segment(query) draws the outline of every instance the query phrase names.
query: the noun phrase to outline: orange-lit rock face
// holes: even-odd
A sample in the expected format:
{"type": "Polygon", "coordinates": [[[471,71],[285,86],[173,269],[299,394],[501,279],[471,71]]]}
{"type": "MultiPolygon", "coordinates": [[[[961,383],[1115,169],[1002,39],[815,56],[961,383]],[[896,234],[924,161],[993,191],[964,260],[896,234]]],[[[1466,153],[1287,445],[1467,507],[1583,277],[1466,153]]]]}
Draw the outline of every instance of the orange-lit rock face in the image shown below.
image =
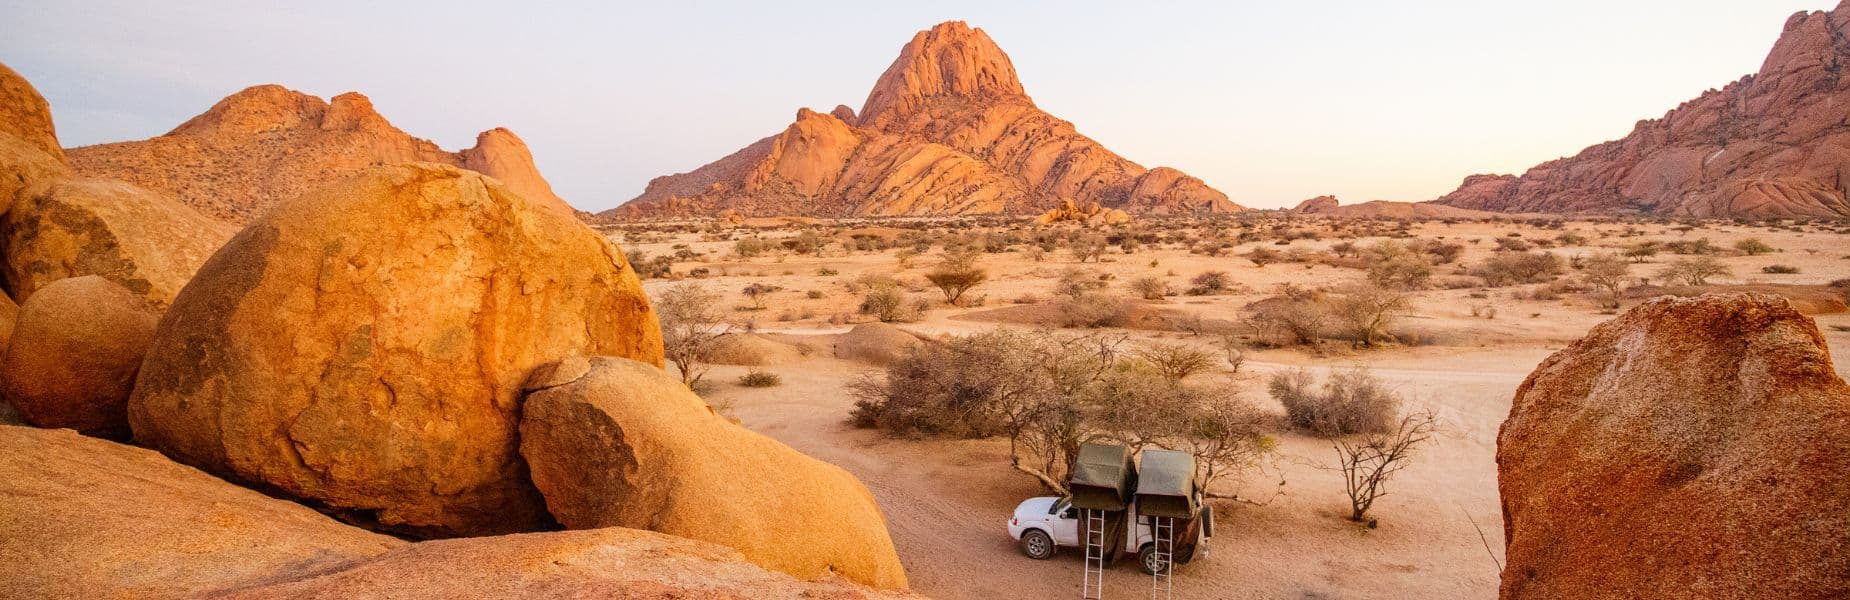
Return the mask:
{"type": "Polygon", "coordinates": [[[657,319],[633,270],[612,243],[576,219],[538,206],[484,176],[450,166],[419,163],[376,167],[326,189],[283,203],[248,226],[209,259],[164,315],[137,378],[127,415],[137,442],[219,475],[308,501],[343,517],[413,534],[439,536],[532,531],[550,523],[516,450],[520,384],[534,367],[569,356],[609,355],[662,365],[663,347],[657,319]]]}
{"type": "Polygon", "coordinates": [[[242,90],[164,135],[146,140],[73,148],[68,151],[73,168],[81,175],[125,180],[176,198],[211,217],[240,224],[253,220],[272,205],[335,182],[375,165],[409,162],[433,162],[471,169],[501,180],[511,190],[546,208],[572,214],[570,207],[552,191],[535,166],[526,145],[510,131],[497,128],[480,134],[477,146],[454,154],[399,130],[376,111],[369,99],[358,93],[341,94],[327,101],[275,85],[263,85],[242,90]]]}
{"type": "Polygon", "coordinates": [[[48,103],[29,82],[4,64],[0,64],[0,134],[15,137],[60,162],[64,160],[64,154],[58,143],[48,103]]]}
{"type": "Polygon", "coordinates": [[[1225,195],[1172,168],[1147,169],[1115,154],[1077,132],[1072,124],[1039,110],[1024,91],[1008,58],[984,31],[950,21],[916,35],[876,83],[859,114],[841,105],[826,115],[803,109],[789,129],[691,172],[656,178],[636,200],[602,215],[608,217],[712,216],[728,209],[743,215],[887,216],[1004,213],[1031,214],[1051,210],[1067,199],[1140,213],[1202,213],[1240,210],[1225,195]]]}
{"type": "Polygon", "coordinates": [[[1758,73],[1691,100],[1657,120],[1641,121],[1628,137],[1588,148],[1577,156],[1543,163],[1520,177],[1479,175],[1468,178],[1458,190],[1435,201],[1455,207],[1512,212],[1639,212],[1671,216],[1716,217],[1850,217],[1846,186],[1850,186],[1850,77],[1840,77],[1841,65],[1850,58],[1850,46],[1839,41],[1850,35],[1850,12],[1841,4],[1836,11],[1794,14],[1758,73]]]}
{"type": "Polygon", "coordinates": [[[1850,596],[1850,526],[1850,488],[1842,477],[1850,468],[1850,388],[1835,374],[1827,347],[1814,322],[1781,297],[1756,293],[1655,299],[1591,330],[1585,337],[1542,362],[1517,391],[1497,443],[1498,481],[1504,515],[1508,561],[1501,578],[1503,599],[1604,598],[1839,598],[1850,596]]]}

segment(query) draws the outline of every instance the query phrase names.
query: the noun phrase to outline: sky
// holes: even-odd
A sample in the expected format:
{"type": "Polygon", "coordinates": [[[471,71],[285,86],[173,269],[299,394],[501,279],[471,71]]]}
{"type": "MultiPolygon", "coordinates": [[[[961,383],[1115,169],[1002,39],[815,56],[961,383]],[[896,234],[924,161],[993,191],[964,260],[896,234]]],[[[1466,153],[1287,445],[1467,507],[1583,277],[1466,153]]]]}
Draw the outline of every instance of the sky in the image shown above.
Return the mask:
{"type": "Polygon", "coordinates": [[[238,89],[271,82],[325,98],[347,91],[364,92],[397,127],[454,151],[471,145],[478,131],[505,125],[526,140],[554,190],[578,208],[598,212],[637,196],[652,177],[695,169],[788,126],[798,108],[860,107],[875,80],[915,32],[950,19],[981,27],[1008,53],[1035,103],[1121,155],[1146,166],[1172,166],[1199,177],[1247,207],[1273,208],[1330,193],[1345,201],[1433,199],[1474,173],[1512,173],[1628,133],[1636,123],[1757,70],[1791,13],[1832,8],[1831,0],[1400,0],[1125,2],[932,1],[894,2],[480,2],[0,0],[0,60],[25,76],[50,100],[62,143],[73,146],[159,136],[238,89]]]}

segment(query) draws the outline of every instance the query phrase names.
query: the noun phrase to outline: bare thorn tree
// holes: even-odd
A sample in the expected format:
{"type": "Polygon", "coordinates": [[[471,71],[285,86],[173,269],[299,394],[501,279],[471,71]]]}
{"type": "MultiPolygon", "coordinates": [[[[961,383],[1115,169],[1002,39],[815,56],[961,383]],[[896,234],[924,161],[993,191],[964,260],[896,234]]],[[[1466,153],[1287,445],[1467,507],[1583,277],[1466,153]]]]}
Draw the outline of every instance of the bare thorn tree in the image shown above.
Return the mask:
{"type": "Polygon", "coordinates": [[[731,325],[725,322],[719,309],[721,296],[697,282],[678,283],[666,289],[657,297],[655,305],[660,321],[663,337],[665,357],[676,365],[680,373],[682,383],[691,387],[699,381],[709,368],[706,359],[719,338],[731,331],[731,325]]]}
{"type": "Polygon", "coordinates": [[[1350,521],[1374,523],[1365,517],[1375,501],[1387,494],[1386,483],[1396,474],[1408,465],[1415,449],[1429,440],[1437,427],[1437,416],[1427,410],[1404,415],[1394,429],[1386,433],[1370,435],[1360,441],[1341,439],[1331,440],[1340,460],[1336,468],[1345,478],[1345,490],[1351,502],[1350,521]]]}

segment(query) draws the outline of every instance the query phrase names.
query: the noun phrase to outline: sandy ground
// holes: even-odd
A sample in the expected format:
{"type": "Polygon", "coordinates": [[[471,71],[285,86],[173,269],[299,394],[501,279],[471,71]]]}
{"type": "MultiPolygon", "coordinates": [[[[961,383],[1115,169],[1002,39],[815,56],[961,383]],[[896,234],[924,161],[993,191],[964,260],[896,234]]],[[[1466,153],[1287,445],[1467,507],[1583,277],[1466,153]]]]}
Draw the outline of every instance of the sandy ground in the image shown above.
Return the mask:
{"type": "MultiPolygon", "coordinates": [[[[1349,523],[1339,475],[1319,468],[1334,456],[1326,441],[1282,430],[1275,469],[1252,474],[1236,488],[1243,496],[1266,497],[1276,488],[1284,492],[1263,505],[1219,503],[1217,535],[1208,556],[1179,569],[1174,580],[1176,598],[1493,598],[1496,594],[1503,542],[1494,463],[1495,437],[1515,389],[1536,364],[1609,316],[1580,298],[1546,301],[1515,300],[1494,289],[1489,299],[1473,298],[1470,290],[1426,291],[1405,326],[1448,332],[1442,345],[1369,351],[1280,349],[1251,353],[1243,371],[1233,376],[1246,400],[1283,413],[1264,391],[1264,375],[1285,368],[1330,369],[1364,365],[1401,392],[1412,406],[1433,408],[1442,418],[1443,432],[1394,483],[1372,512],[1381,522],[1375,530],[1349,523]],[[1472,318],[1469,303],[1489,301],[1501,307],[1498,319],[1472,318]]],[[[751,389],[733,383],[746,367],[715,366],[706,398],[729,409],[742,424],[854,473],[872,490],[884,511],[915,590],[935,598],[1078,598],[1081,562],[1071,550],[1045,562],[1021,556],[1003,526],[1016,502],[1043,493],[1032,480],[1008,469],[1006,443],[1000,440],[898,439],[845,424],[852,401],[843,384],[877,368],[823,356],[765,369],[783,377],[780,387],[751,389]]],[[[790,319],[756,319],[759,330],[804,334],[836,333],[846,327],[827,319],[849,312],[856,299],[841,284],[863,273],[904,273],[889,253],[704,262],[728,274],[707,280],[717,289],[734,291],[751,282],[770,282],[788,290],[764,312],[789,312],[790,319]],[[824,290],[824,299],[806,299],[803,290],[824,290]]],[[[1227,296],[1172,299],[1174,309],[1227,317],[1281,281],[1327,286],[1361,278],[1357,270],[1276,264],[1261,269],[1240,258],[1195,256],[1179,250],[1154,250],[1087,267],[1117,273],[1120,281],[1141,273],[1174,273],[1177,283],[1207,268],[1229,270],[1249,291],[1227,296]]],[[[1724,259],[1736,272],[1726,283],[1822,283],[1850,275],[1850,236],[1726,227],[1684,234],[1663,230],[1654,237],[1709,236],[1724,248],[1740,237],[1757,236],[1785,252],[1724,259]],[[1802,267],[1797,275],[1761,275],[1758,266],[1778,262],[1802,267]]],[[[1062,255],[1040,263],[1003,255],[989,263],[995,280],[980,289],[994,309],[1002,298],[1048,293],[1051,280],[1071,262],[1062,255]]],[[[956,318],[984,308],[935,310],[906,329],[925,335],[970,333],[999,325],[956,318]]],[[[1126,561],[1106,572],[1107,598],[1148,597],[1151,580],[1126,561]]],[[[1850,314],[1818,315],[1840,373],[1850,370],[1850,314]]],[[[1419,227],[1425,236],[1489,237],[1514,228],[1508,224],[1432,224],[1419,227]]],[[[1127,332],[1139,339],[1189,340],[1184,333],[1127,332]]],[[[1489,251],[1475,244],[1463,260],[1469,264],[1489,251]]],[[[730,243],[675,241],[718,249],[730,243]]],[[[667,250],[666,241],[643,246],[650,252],[667,250]]],[[[1580,226],[1583,233],[1622,224],[1580,226]]]]}

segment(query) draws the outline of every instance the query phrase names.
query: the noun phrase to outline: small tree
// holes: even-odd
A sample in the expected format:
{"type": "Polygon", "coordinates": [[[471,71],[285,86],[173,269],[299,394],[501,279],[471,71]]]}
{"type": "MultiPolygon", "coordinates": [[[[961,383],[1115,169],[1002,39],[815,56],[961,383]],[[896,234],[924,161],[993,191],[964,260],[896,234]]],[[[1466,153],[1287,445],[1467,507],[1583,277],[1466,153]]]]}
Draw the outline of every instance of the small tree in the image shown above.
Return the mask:
{"type": "Polygon", "coordinates": [[[1706,286],[1708,278],[1732,274],[1730,270],[1711,255],[1696,255],[1691,257],[1677,259],[1660,271],[1659,276],[1669,280],[1678,281],[1690,286],[1706,286]]]}
{"type": "Polygon", "coordinates": [[[1595,255],[1585,260],[1582,267],[1582,277],[1592,286],[1605,292],[1607,299],[1601,304],[1605,308],[1617,308],[1621,305],[1624,283],[1629,280],[1630,265],[1620,256],[1607,253],[1595,255]]]}
{"type": "Polygon", "coordinates": [[[987,280],[987,271],[975,265],[980,255],[977,251],[962,251],[960,252],[947,252],[938,265],[924,277],[941,290],[947,303],[960,306],[964,294],[987,280]]]}
{"type": "Polygon", "coordinates": [[[1659,242],[1649,241],[1635,244],[1629,246],[1623,251],[1623,255],[1635,263],[1644,263],[1659,252],[1659,242]]]}
{"type": "Polygon", "coordinates": [[[1188,344],[1172,343],[1157,343],[1147,348],[1136,350],[1135,355],[1170,381],[1179,382],[1190,376],[1210,369],[1218,362],[1213,353],[1188,344]]]}
{"type": "Polygon", "coordinates": [[[1350,521],[1364,522],[1368,511],[1377,500],[1387,494],[1386,483],[1409,464],[1415,449],[1429,440],[1437,427],[1437,418],[1432,412],[1421,411],[1402,416],[1390,431],[1369,436],[1359,441],[1340,439],[1331,441],[1338,456],[1337,470],[1344,476],[1345,490],[1351,502],[1350,521]]]}
{"type": "Polygon", "coordinates": [[[691,387],[701,379],[709,368],[705,360],[719,338],[730,331],[731,326],[724,321],[719,310],[721,296],[697,282],[684,282],[668,287],[657,298],[655,304],[662,332],[665,358],[675,364],[680,372],[682,383],[691,387]]]}
{"type": "Polygon", "coordinates": [[[765,310],[765,298],[772,293],[781,289],[777,286],[761,283],[751,283],[741,290],[742,294],[746,296],[752,303],[751,308],[754,310],[765,310]]]}
{"type": "Polygon", "coordinates": [[[1356,336],[1363,345],[1372,347],[1382,331],[1401,315],[1409,311],[1411,307],[1411,298],[1408,293],[1375,283],[1346,287],[1333,303],[1334,313],[1356,336]]]}

